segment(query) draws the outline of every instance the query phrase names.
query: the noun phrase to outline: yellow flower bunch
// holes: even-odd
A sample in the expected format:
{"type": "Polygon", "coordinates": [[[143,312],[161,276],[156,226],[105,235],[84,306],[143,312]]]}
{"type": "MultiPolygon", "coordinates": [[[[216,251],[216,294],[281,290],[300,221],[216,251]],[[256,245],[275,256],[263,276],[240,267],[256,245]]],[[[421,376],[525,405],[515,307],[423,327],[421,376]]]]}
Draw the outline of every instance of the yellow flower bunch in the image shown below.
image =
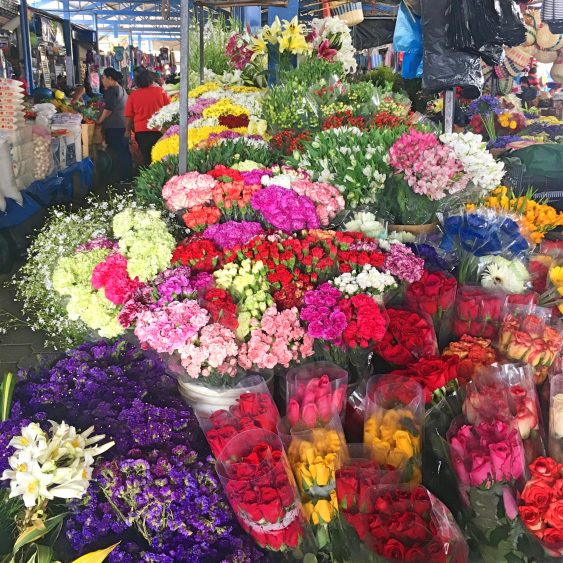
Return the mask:
{"type": "Polygon", "coordinates": [[[508,128],[514,130],[516,129],[518,125],[517,121],[511,118],[511,113],[509,112],[504,112],[498,116],[498,121],[501,127],[508,128]]]}
{"type": "Polygon", "coordinates": [[[562,123],[563,123],[563,121],[559,120],[557,117],[553,116],[541,116],[538,121],[551,125],[558,125],[562,123]]]}
{"type": "Polygon", "coordinates": [[[532,199],[532,193],[530,192],[522,196],[518,197],[505,186],[500,186],[493,191],[490,197],[485,199],[484,204],[486,207],[506,210],[519,215],[521,224],[531,240],[537,244],[544,238],[545,234],[559,226],[563,226],[563,212],[558,213],[552,206],[542,203],[537,202],[532,199]]]}
{"type": "Polygon", "coordinates": [[[557,290],[558,294],[563,297],[563,266],[553,266],[549,272],[549,277],[551,282],[557,290]]]}
{"type": "Polygon", "coordinates": [[[307,43],[305,33],[306,29],[303,24],[299,24],[297,16],[290,21],[284,20],[281,23],[277,16],[272,25],[263,27],[261,32],[252,42],[251,49],[254,53],[254,56],[267,53],[268,49],[268,44],[273,46],[277,45],[280,53],[287,52],[294,55],[302,54],[308,52],[312,47],[307,43]]]}
{"type": "Polygon", "coordinates": [[[339,466],[345,441],[343,435],[334,430],[319,428],[306,433],[306,439],[294,436],[288,450],[288,458],[295,475],[299,487],[302,492],[319,496],[327,496],[326,487],[335,488],[335,471],[339,466]]]}
{"type": "Polygon", "coordinates": [[[324,499],[310,500],[303,503],[303,508],[306,515],[310,522],[314,525],[325,524],[330,523],[337,513],[339,509],[337,496],[335,490],[331,491],[329,499],[324,499]]]}
{"type": "Polygon", "coordinates": [[[193,89],[188,92],[188,96],[191,98],[198,98],[203,94],[208,92],[217,90],[221,88],[220,84],[215,82],[207,82],[193,89]]]}
{"type": "Polygon", "coordinates": [[[160,139],[153,147],[151,153],[152,161],[153,163],[161,160],[168,156],[173,155],[178,155],[179,153],[180,139],[178,133],[165,139],[160,139]]]}
{"type": "Polygon", "coordinates": [[[234,103],[229,98],[223,98],[203,110],[203,118],[218,118],[222,116],[231,115],[237,116],[244,115],[249,115],[250,113],[246,108],[234,103]]]}
{"type": "Polygon", "coordinates": [[[264,90],[262,89],[257,87],[241,85],[234,85],[227,88],[228,90],[233,92],[236,93],[252,93],[261,92],[264,90]]]}
{"type": "Polygon", "coordinates": [[[421,450],[421,441],[420,432],[415,435],[412,431],[415,427],[414,415],[409,409],[392,409],[375,413],[366,421],[364,429],[364,443],[371,447],[375,461],[382,466],[391,466],[395,468],[401,468],[414,457],[419,457],[421,450]]]}

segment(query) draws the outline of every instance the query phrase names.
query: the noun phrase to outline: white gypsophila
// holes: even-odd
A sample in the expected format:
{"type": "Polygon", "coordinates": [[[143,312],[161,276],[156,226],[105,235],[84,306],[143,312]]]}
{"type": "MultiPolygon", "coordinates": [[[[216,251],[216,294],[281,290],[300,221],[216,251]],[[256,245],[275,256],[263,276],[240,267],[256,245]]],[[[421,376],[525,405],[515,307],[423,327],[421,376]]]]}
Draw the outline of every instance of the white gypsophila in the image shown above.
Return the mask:
{"type": "Polygon", "coordinates": [[[473,184],[483,193],[487,193],[497,187],[501,182],[505,172],[503,163],[495,160],[491,153],[486,150],[486,143],[484,143],[482,136],[471,132],[459,133],[442,134],[439,139],[452,149],[457,159],[462,163],[465,173],[469,175],[473,184]]]}
{"type": "Polygon", "coordinates": [[[371,238],[386,238],[387,234],[385,224],[377,220],[374,214],[370,212],[358,211],[353,216],[351,220],[345,224],[346,230],[352,232],[359,232],[371,238]]]}
{"type": "Polygon", "coordinates": [[[376,268],[369,264],[365,264],[359,273],[344,273],[330,282],[343,293],[350,296],[360,293],[367,293],[371,295],[381,295],[386,291],[397,287],[397,283],[394,277],[387,273],[381,272],[376,268]]]}
{"type": "Polygon", "coordinates": [[[43,502],[57,498],[80,498],[86,493],[92,473],[94,458],[114,446],[114,442],[98,444],[106,435],[93,435],[94,426],[81,433],[65,423],[51,422],[50,435],[42,430],[35,422],[21,429],[21,435],[12,438],[9,445],[15,448],[15,452],[8,460],[10,468],[3,472],[1,480],[10,480],[10,498],[21,497],[27,509],[35,507],[44,510],[43,502]]]}
{"type": "Polygon", "coordinates": [[[521,260],[515,259],[509,260],[501,256],[486,256],[480,259],[480,264],[483,268],[481,276],[481,286],[489,288],[498,288],[510,293],[522,293],[526,290],[527,286],[530,281],[530,275],[526,267],[521,260]]]}

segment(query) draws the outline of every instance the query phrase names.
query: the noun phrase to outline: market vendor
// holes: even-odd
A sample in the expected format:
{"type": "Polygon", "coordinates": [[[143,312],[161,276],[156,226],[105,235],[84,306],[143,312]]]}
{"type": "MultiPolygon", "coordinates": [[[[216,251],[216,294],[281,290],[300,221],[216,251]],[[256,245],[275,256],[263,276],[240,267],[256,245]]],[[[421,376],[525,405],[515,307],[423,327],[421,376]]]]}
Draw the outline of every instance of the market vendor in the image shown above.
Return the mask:
{"type": "Polygon", "coordinates": [[[122,73],[108,66],[103,72],[102,81],[104,88],[104,99],[105,107],[96,123],[102,126],[106,143],[113,162],[109,183],[130,180],[132,173],[132,159],[126,134],[126,125],[124,112],[128,97],[127,93],[121,84],[123,80],[122,73]]]}
{"type": "Polygon", "coordinates": [[[530,107],[534,105],[535,101],[538,96],[538,91],[535,87],[530,84],[528,77],[522,77],[520,81],[521,93],[516,95],[522,100],[524,107],[530,107]]]}
{"type": "Polygon", "coordinates": [[[158,85],[154,83],[154,74],[147,70],[143,70],[136,79],[136,89],[131,92],[128,98],[125,108],[126,130],[126,136],[133,130],[142,156],[142,166],[148,166],[151,162],[151,152],[154,145],[163,134],[159,131],[148,128],[148,122],[152,115],[162,108],[170,103],[170,99],[166,92],[158,85]]]}

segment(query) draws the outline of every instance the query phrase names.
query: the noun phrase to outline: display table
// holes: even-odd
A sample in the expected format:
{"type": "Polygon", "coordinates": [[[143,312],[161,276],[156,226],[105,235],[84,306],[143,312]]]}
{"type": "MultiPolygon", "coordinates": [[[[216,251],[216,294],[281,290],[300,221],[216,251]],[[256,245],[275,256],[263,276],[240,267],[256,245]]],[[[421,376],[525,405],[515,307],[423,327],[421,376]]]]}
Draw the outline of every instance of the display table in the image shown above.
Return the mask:
{"type": "Polygon", "coordinates": [[[7,199],[7,207],[5,212],[0,212],[0,229],[8,229],[21,224],[30,218],[42,209],[53,205],[70,202],[74,199],[79,199],[92,189],[93,181],[94,163],[89,157],[79,162],[74,164],[65,169],[42,180],[34,182],[24,190],[20,192],[23,198],[23,206],[11,199],[7,199]]]}

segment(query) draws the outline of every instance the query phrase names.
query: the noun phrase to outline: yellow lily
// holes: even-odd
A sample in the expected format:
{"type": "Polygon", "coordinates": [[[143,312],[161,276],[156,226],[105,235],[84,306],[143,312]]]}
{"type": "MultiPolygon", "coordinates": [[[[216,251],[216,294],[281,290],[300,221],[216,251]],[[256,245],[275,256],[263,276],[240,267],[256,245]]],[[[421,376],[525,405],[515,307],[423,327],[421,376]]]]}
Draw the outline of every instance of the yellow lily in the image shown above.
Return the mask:
{"type": "Polygon", "coordinates": [[[264,26],[261,35],[264,40],[269,43],[273,45],[278,44],[278,38],[282,30],[282,26],[280,21],[277,15],[274,21],[271,26],[264,26]]]}
{"type": "Polygon", "coordinates": [[[252,59],[258,56],[262,55],[267,54],[268,49],[265,41],[262,37],[258,36],[253,38],[252,36],[251,41],[249,46],[251,51],[253,52],[252,59]]]}

